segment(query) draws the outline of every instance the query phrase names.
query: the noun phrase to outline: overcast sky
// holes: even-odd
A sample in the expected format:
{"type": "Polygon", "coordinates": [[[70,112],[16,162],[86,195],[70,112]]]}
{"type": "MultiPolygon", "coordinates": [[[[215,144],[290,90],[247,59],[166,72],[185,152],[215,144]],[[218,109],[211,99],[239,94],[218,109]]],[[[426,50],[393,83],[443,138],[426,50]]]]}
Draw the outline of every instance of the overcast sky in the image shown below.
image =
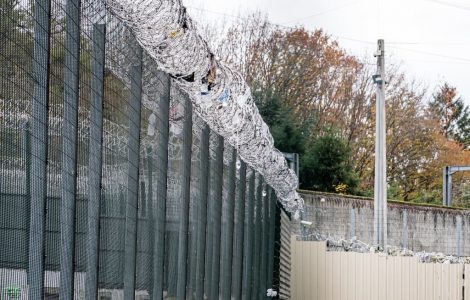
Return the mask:
{"type": "Polygon", "coordinates": [[[393,61],[401,63],[404,71],[417,80],[432,89],[438,84],[446,81],[457,87],[465,102],[470,106],[470,0],[310,0],[203,0],[183,0],[191,15],[198,21],[205,19],[212,21],[225,19],[229,21],[234,15],[244,14],[258,10],[268,15],[271,22],[288,26],[303,25],[308,29],[322,28],[329,34],[336,38],[342,47],[359,57],[370,56],[370,63],[376,63],[371,53],[375,52],[377,39],[382,37],[385,41],[386,52],[391,55],[393,61]]]}

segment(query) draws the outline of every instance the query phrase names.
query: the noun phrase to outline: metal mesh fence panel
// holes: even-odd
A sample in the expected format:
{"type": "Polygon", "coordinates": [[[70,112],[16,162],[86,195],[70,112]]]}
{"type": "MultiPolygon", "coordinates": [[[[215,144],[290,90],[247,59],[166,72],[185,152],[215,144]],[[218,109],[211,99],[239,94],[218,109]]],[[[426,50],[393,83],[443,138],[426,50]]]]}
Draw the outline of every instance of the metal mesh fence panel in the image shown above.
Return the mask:
{"type": "Polygon", "coordinates": [[[255,186],[256,176],[254,171],[250,169],[251,173],[247,176],[249,179],[247,192],[247,196],[245,210],[244,235],[243,256],[242,299],[251,299],[252,287],[253,273],[255,269],[253,268],[254,244],[254,221],[253,223],[255,208],[254,210],[255,202],[255,186]]]}
{"type": "Polygon", "coordinates": [[[46,149],[43,145],[47,129],[47,108],[48,64],[49,34],[48,17],[51,6],[47,3],[44,7],[34,6],[32,2],[2,1],[0,13],[0,162],[0,208],[3,213],[0,218],[1,238],[0,260],[2,265],[0,277],[1,296],[18,294],[27,284],[27,275],[26,270],[31,263],[30,276],[36,278],[37,282],[32,288],[37,289],[42,283],[43,260],[29,260],[28,251],[41,254],[44,226],[42,220],[44,218],[45,190],[46,185],[44,181],[46,149]],[[36,132],[31,132],[31,118],[33,114],[38,117],[34,118],[36,132]],[[31,222],[39,226],[31,234],[29,230],[31,222]],[[29,249],[29,239],[34,240],[35,248],[29,249]],[[37,204],[31,211],[31,201],[37,204]],[[36,159],[31,159],[30,153],[35,154],[36,159]],[[34,36],[42,37],[36,42],[34,36]],[[31,167],[35,168],[37,172],[31,172],[31,167]],[[13,101],[18,98],[24,101],[13,101]]]}
{"type": "Polygon", "coordinates": [[[157,62],[140,47],[132,32],[106,9],[103,1],[79,0],[28,1],[4,0],[0,2],[0,244],[0,299],[240,299],[264,298],[265,291],[251,288],[260,280],[269,260],[263,255],[268,242],[266,211],[259,197],[262,190],[259,184],[255,187],[254,174],[238,156],[234,148],[205,124],[193,111],[188,96],[172,84],[170,75],[159,70],[157,62]]]}

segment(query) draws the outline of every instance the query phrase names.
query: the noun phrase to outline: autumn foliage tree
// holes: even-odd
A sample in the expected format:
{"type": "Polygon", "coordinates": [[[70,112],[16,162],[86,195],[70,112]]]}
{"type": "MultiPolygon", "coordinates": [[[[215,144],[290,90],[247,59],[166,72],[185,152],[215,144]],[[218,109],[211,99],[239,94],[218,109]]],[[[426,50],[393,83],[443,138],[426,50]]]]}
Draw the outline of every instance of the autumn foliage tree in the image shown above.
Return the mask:
{"type": "MultiPolygon", "coordinates": [[[[346,187],[346,192],[371,195],[373,190],[374,173],[375,107],[375,90],[371,78],[374,73],[373,67],[342,49],[334,39],[321,30],[309,31],[303,28],[287,28],[270,24],[261,14],[254,14],[238,21],[228,28],[215,44],[219,58],[229,62],[238,67],[251,87],[261,113],[270,127],[278,148],[282,151],[301,153],[301,186],[305,188],[334,191],[336,186],[346,187]]],[[[388,66],[389,80],[386,93],[387,141],[387,179],[393,196],[402,200],[441,203],[442,168],[447,165],[470,163],[469,153],[464,149],[470,145],[470,126],[469,111],[455,89],[448,84],[439,87],[431,98],[425,88],[406,76],[397,65],[388,66]]]]}
{"type": "Polygon", "coordinates": [[[457,88],[451,86],[447,83],[446,83],[439,87],[436,93],[434,94],[429,106],[431,111],[438,119],[441,132],[446,138],[455,140],[466,147],[470,147],[470,121],[469,108],[464,103],[462,98],[458,96],[457,88]]]}

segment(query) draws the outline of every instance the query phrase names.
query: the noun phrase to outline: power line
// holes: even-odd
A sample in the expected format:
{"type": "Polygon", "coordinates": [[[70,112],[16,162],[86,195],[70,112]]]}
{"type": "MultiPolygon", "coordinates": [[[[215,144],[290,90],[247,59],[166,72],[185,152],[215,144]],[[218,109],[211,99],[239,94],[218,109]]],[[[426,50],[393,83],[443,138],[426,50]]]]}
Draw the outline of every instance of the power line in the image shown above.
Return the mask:
{"type": "Polygon", "coordinates": [[[396,41],[390,41],[386,43],[388,44],[399,45],[429,45],[448,46],[470,46],[470,42],[456,42],[436,41],[426,41],[416,42],[396,41]]]}
{"type": "Polygon", "coordinates": [[[421,54],[423,54],[431,56],[440,57],[449,59],[458,60],[464,62],[469,62],[470,64],[470,59],[465,58],[461,57],[457,57],[445,55],[437,53],[412,49],[399,47],[393,46],[389,46],[392,48],[405,51],[413,52],[421,54]]]}
{"type": "Polygon", "coordinates": [[[308,19],[319,16],[335,11],[339,10],[347,6],[349,6],[357,3],[361,1],[351,1],[346,3],[345,3],[331,8],[314,14],[304,17],[292,20],[287,22],[283,22],[282,24],[287,24],[296,22],[308,19]]]}
{"type": "MultiPolygon", "coordinates": [[[[198,10],[204,12],[206,12],[225,16],[241,20],[244,20],[244,17],[235,15],[233,15],[221,12],[218,12],[197,7],[187,6],[187,8],[198,10]]],[[[375,42],[367,41],[351,38],[330,34],[332,37],[353,41],[370,44],[376,44],[375,42]]],[[[298,29],[298,27],[285,25],[268,21],[267,20],[267,24],[271,24],[270,25],[288,29],[298,29]]],[[[304,27],[305,30],[309,32],[313,32],[313,30],[310,30],[304,27]]],[[[288,23],[293,22],[292,20],[288,23]]]]}
{"type": "Polygon", "coordinates": [[[441,64],[455,64],[470,63],[470,62],[463,61],[449,60],[445,61],[433,60],[428,60],[412,59],[408,58],[407,61],[411,61],[417,63],[424,63],[428,64],[432,63],[441,64]]]}
{"type": "MultiPolygon", "coordinates": [[[[201,11],[224,16],[241,20],[243,20],[246,18],[245,17],[234,15],[228,14],[226,13],[209,10],[202,8],[197,7],[187,6],[187,8],[193,9],[201,11]]],[[[283,24],[266,21],[267,24],[277,27],[289,29],[298,29],[298,27],[294,26],[283,25],[283,24]]],[[[312,32],[312,30],[308,30],[307,28],[303,27],[306,31],[311,32],[312,32]]]]}
{"type": "MultiPolygon", "coordinates": [[[[392,45],[400,44],[404,44],[406,43],[393,42],[389,43],[386,44],[393,44],[389,47],[394,49],[412,52],[438,57],[450,59],[455,60],[462,62],[470,63],[470,59],[465,58],[446,55],[432,52],[418,50],[400,47],[394,46],[392,45]]],[[[345,40],[362,43],[367,44],[371,44],[375,45],[376,43],[374,42],[358,39],[341,36],[332,35],[335,37],[335,38],[345,40]]]]}
{"type": "Polygon", "coordinates": [[[233,15],[221,12],[220,12],[209,10],[202,8],[190,6],[186,6],[186,8],[188,8],[201,11],[204,12],[206,12],[214,14],[221,15],[229,17],[238,19],[242,19],[242,17],[240,16],[233,15]]]}
{"type": "MultiPolygon", "coordinates": [[[[391,44],[390,48],[399,50],[412,52],[438,57],[445,58],[467,63],[470,63],[470,59],[459,57],[457,57],[430,52],[394,46],[392,45],[404,44],[410,45],[414,44],[418,45],[422,43],[416,42],[392,42],[388,43],[386,44],[391,44]]],[[[361,43],[369,45],[376,45],[376,41],[370,41],[342,36],[330,34],[333,38],[361,43]]],[[[244,19],[243,17],[224,13],[209,10],[201,8],[187,6],[190,8],[206,12],[222,15],[242,20],[244,19]]],[[[270,22],[266,22],[269,24],[274,26],[281,27],[289,29],[298,29],[295,27],[276,23],[270,22]]],[[[428,1],[440,1],[438,0],[425,0],[428,1]]],[[[312,30],[307,30],[309,29],[303,28],[306,30],[312,32],[312,30]]]]}
{"type": "Polygon", "coordinates": [[[353,38],[346,37],[332,34],[331,36],[333,36],[335,38],[345,40],[361,43],[372,45],[376,45],[377,43],[378,42],[369,41],[353,38]]]}
{"type": "Polygon", "coordinates": [[[464,10],[470,11],[470,7],[468,6],[463,5],[450,2],[438,0],[426,0],[424,1],[432,2],[446,6],[447,6],[459,9],[464,10]]]}

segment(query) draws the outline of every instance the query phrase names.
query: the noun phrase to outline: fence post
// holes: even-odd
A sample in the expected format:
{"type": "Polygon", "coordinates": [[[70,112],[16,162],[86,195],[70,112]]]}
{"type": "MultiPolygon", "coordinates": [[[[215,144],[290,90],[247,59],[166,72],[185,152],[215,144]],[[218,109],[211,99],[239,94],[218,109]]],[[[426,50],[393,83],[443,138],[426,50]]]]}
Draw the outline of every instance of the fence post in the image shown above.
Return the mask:
{"type": "MultiPolygon", "coordinates": [[[[213,266],[214,262],[219,263],[219,259],[215,260],[214,257],[214,251],[221,245],[217,245],[216,232],[216,227],[219,227],[219,240],[220,238],[220,218],[217,226],[216,214],[218,213],[215,210],[217,206],[217,202],[220,202],[221,198],[222,188],[223,164],[223,152],[224,146],[223,137],[216,135],[216,141],[215,158],[210,163],[210,175],[211,177],[209,185],[209,195],[208,212],[206,245],[205,276],[205,288],[206,296],[209,296],[209,299],[212,299],[213,287],[212,289],[213,283],[214,271],[213,266]]],[[[214,280],[218,286],[218,275],[214,280]]]]}
{"type": "Polygon", "coordinates": [[[274,261],[275,234],[276,218],[276,201],[277,203],[275,192],[273,189],[269,201],[269,227],[268,225],[269,231],[268,259],[267,278],[267,287],[272,289],[273,285],[274,261]]]}
{"type": "Polygon", "coordinates": [[[67,0],[66,5],[66,29],[64,79],[64,108],[62,140],[63,149],[62,156],[62,189],[60,207],[60,279],[60,290],[59,299],[63,300],[68,299],[73,299],[74,279],[75,233],[76,186],[77,170],[78,105],[79,97],[79,75],[80,53],[80,12],[81,0],[67,0]]]}
{"type": "Polygon", "coordinates": [[[260,263],[259,294],[259,299],[266,298],[267,284],[267,274],[268,252],[268,237],[269,239],[268,231],[268,227],[269,223],[268,220],[269,200],[271,196],[272,189],[266,184],[265,189],[262,193],[262,219],[260,219],[261,225],[262,234],[261,239],[261,248],[260,252],[261,258],[260,263]]]}
{"type": "Polygon", "coordinates": [[[192,108],[191,103],[187,95],[184,95],[184,110],[183,133],[182,164],[182,172],[181,176],[182,180],[181,185],[182,191],[179,229],[178,238],[178,256],[177,295],[177,300],[186,300],[187,264],[188,242],[189,212],[190,206],[191,153],[192,141],[192,108]]]}
{"type": "MultiPolygon", "coordinates": [[[[22,125],[21,130],[22,134],[22,156],[24,160],[25,171],[24,194],[27,200],[28,206],[27,204],[28,210],[28,216],[31,212],[30,207],[31,196],[30,194],[31,178],[31,142],[30,121],[26,120],[22,125]]],[[[26,220],[28,229],[30,225],[30,219],[26,220]]]]}
{"type": "Polygon", "coordinates": [[[152,287],[155,274],[154,275],[152,267],[153,261],[153,256],[152,247],[155,243],[154,238],[154,229],[155,231],[154,223],[152,217],[153,212],[156,208],[154,205],[154,190],[153,186],[154,182],[154,159],[153,155],[155,154],[154,147],[148,145],[146,152],[147,186],[142,188],[146,189],[140,194],[145,194],[145,190],[147,192],[145,204],[144,203],[146,212],[142,212],[142,218],[146,219],[146,225],[148,232],[146,236],[148,238],[149,246],[149,258],[146,262],[145,268],[150,271],[146,275],[145,282],[145,286],[148,291],[150,298],[152,294],[152,287]]]}
{"type": "MultiPolygon", "coordinates": [[[[242,290],[242,279],[243,257],[244,224],[245,220],[245,209],[246,187],[246,163],[240,160],[239,169],[239,182],[237,188],[237,200],[235,201],[234,214],[234,222],[235,226],[233,240],[232,276],[232,282],[231,286],[233,299],[240,299],[242,290]]],[[[237,167],[238,169],[238,162],[237,167]]]]}
{"type": "Polygon", "coordinates": [[[142,78],[142,48],[137,45],[136,58],[135,64],[131,66],[130,73],[131,88],[130,93],[128,119],[129,117],[128,156],[128,162],[129,166],[128,173],[128,190],[126,208],[126,212],[124,256],[124,272],[123,276],[124,284],[124,299],[135,299],[136,259],[137,229],[138,206],[139,186],[140,140],[141,114],[142,78]]]}
{"type": "Polygon", "coordinates": [[[280,273],[281,269],[281,259],[282,237],[282,210],[279,204],[278,206],[276,202],[275,209],[275,219],[274,221],[275,225],[274,240],[276,241],[274,245],[274,260],[273,269],[280,270],[275,275],[273,272],[273,287],[278,291],[279,295],[281,295],[280,291],[281,283],[280,273]]]}
{"type": "Polygon", "coordinates": [[[201,144],[200,149],[201,161],[200,159],[201,176],[199,186],[201,197],[197,205],[198,214],[197,227],[197,237],[196,266],[195,299],[204,299],[204,270],[205,262],[206,240],[207,209],[207,205],[209,176],[209,142],[210,131],[208,125],[204,124],[202,129],[200,142],[201,144]]]}
{"type": "Polygon", "coordinates": [[[242,293],[242,298],[240,299],[246,300],[251,299],[252,288],[253,270],[253,248],[254,230],[253,226],[254,224],[253,219],[254,221],[255,179],[255,172],[256,171],[252,170],[250,176],[248,190],[248,200],[246,206],[245,220],[244,229],[244,240],[243,244],[244,249],[243,256],[243,270],[242,293]]]}
{"type": "Polygon", "coordinates": [[[355,209],[352,207],[350,207],[349,212],[350,217],[349,224],[349,238],[351,239],[355,237],[356,235],[356,218],[355,209]]]}
{"type": "Polygon", "coordinates": [[[231,159],[228,170],[228,184],[227,199],[225,199],[222,214],[222,219],[226,221],[222,223],[221,240],[220,246],[221,244],[220,275],[220,298],[225,299],[231,299],[232,265],[234,219],[234,217],[236,178],[236,170],[235,166],[237,158],[237,153],[235,149],[232,149],[231,159]]]}
{"type": "Polygon", "coordinates": [[[165,235],[166,215],[167,189],[168,161],[169,124],[169,108],[170,96],[171,80],[169,75],[162,72],[158,72],[162,79],[163,86],[163,92],[159,100],[160,115],[157,119],[156,127],[160,129],[157,139],[158,166],[159,170],[156,176],[156,189],[157,193],[155,209],[150,212],[154,228],[152,250],[153,263],[152,267],[153,281],[151,287],[151,300],[161,300],[163,296],[164,268],[165,235]]]}
{"type": "Polygon", "coordinates": [[[220,267],[220,251],[221,229],[222,205],[223,197],[222,193],[223,181],[226,177],[224,175],[223,155],[224,147],[224,139],[219,135],[220,159],[217,165],[218,169],[216,173],[214,188],[214,196],[212,210],[213,208],[213,221],[214,219],[213,228],[213,238],[212,243],[213,249],[212,253],[211,276],[211,288],[209,294],[210,295],[209,299],[219,299],[219,289],[220,267]]]}
{"type": "Polygon", "coordinates": [[[460,257],[461,255],[461,246],[462,228],[462,218],[459,214],[457,217],[456,215],[456,228],[456,240],[457,256],[460,257]]]}
{"type": "Polygon", "coordinates": [[[403,217],[402,224],[402,247],[406,249],[408,248],[408,229],[407,222],[408,224],[407,215],[407,209],[404,209],[402,219],[403,217]]]}
{"type": "Polygon", "coordinates": [[[33,72],[32,120],[31,127],[32,132],[31,151],[31,184],[30,188],[31,204],[29,236],[28,279],[29,289],[28,297],[32,300],[43,298],[44,282],[44,249],[47,182],[46,164],[47,158],[48,131],[49,81],[50,28],[51,1],[36,0],[34,7],[34,18],[35,22],[34,29],[33,72]]]}
{"type": "Polygon", "coordinates": [[[262,210],[262,195],[265,187],[264,187],[262,175],[258,174],[257,186],[256,193],[256,201],[254,221],[254,231],[255,229],[254,246],[253,271],[254,275],[253,280],[252,299],[254,300],[258,298],[260,293],[259,289],[260,285],[260,271],[261,267],[260,263],[261,261],[260,256],[262,247],[261,246],[261,238],[262,230],[261,226],[262,210]]]}
{"type": "Polygon", "coordinates": [[[89,160],[89,167],[88,216],[87,251],[86,284],[86,300],[93,300],[97,298],[99,246],[99,233],[102,173],[102,149],[103,127],[103,108],[104,86],[105,40],[105,24],[98,24],[94,23],[92,31],[92,43],[93,47],[92,64],[92,71],[90,117],[89,160]]]}

